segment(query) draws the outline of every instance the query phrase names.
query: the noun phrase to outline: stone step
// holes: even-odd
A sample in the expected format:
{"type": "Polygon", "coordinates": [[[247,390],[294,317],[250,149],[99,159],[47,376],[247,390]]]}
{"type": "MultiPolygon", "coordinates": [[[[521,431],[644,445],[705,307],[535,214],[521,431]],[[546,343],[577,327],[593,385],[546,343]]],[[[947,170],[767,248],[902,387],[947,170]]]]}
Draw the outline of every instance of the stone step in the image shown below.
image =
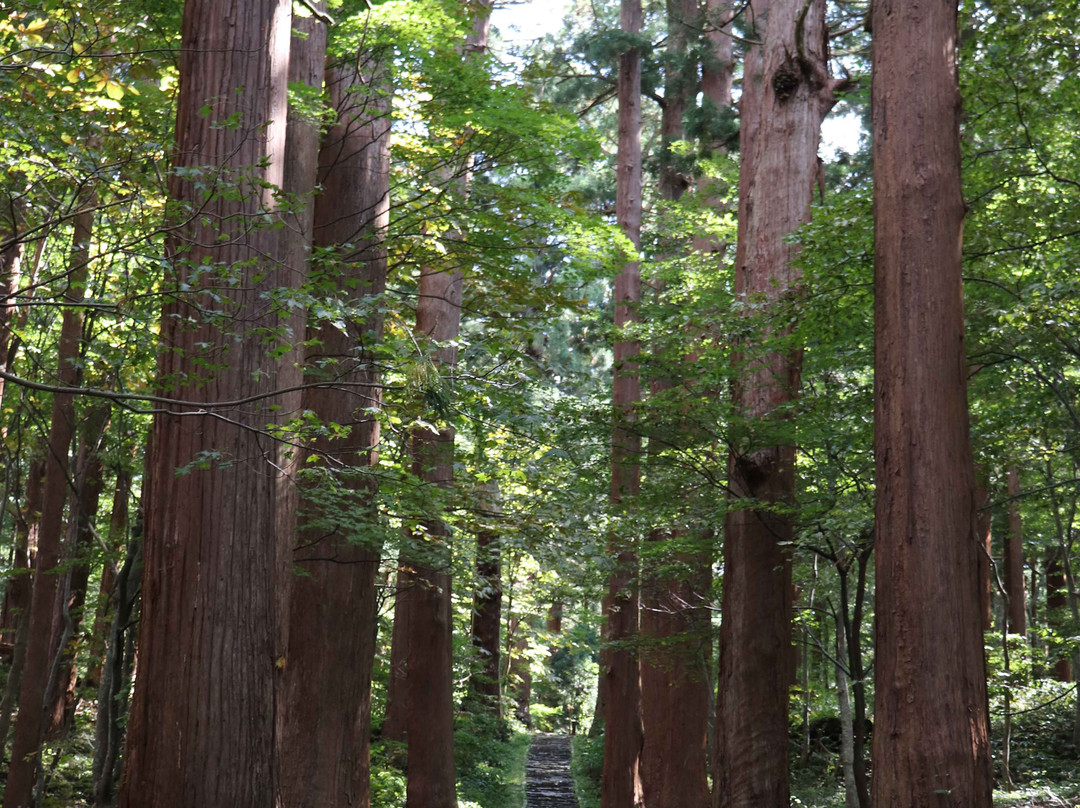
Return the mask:
{"type": "Polygon", "coordinates": [[[570,737],[563,735],[540,734],[533,737],[528,754],[526,786],[526,808],[578,808],[570,770],[571,748],[570,737]]]}

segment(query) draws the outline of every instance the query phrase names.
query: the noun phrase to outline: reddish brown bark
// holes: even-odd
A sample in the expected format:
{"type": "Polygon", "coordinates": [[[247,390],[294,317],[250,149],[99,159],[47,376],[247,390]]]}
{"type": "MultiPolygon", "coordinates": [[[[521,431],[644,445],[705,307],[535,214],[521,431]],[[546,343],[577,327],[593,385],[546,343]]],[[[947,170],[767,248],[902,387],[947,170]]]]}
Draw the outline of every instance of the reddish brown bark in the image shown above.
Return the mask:
{"type": "Polygon", "coordinates": [[[690,571],[681,576],[645,578],[642,586],[641,649],[641,685],[644,738],[641,771],[645,805],[707,806],[709,802],[706,750],[709,704],[710,622],[704,599],[707,595],[711,575],[696,553],[674,560],[690,566],[690,571]]]}
{"type": "Polygon", "coordinates": [[[275,229],[275,190],[283,184],[291,5],[287,2],[187,0],[183,12],[175,150],[168,194],[180,213],[165,242],[176,291],[164,309],[158,372],[163,392],[180,401],[209,403],[211,410],[179,403],[155,418],[147,467],[145,541],[138,673],[128,733],[120,806],[129,807],[265,808],[279,798],[275,734],[286,649],[292,532],[284,523],[291,506],[288,448],[266,433],[267,426],[295,415],[300,394],[276,392],[295,389],[301,378],[289,356],[299,335],[291,332],[292,318],[271,301],[300,280],[283,260],[292,229],[275,229]]]}
{"type": "Polygon", "coordinates": [[[390,660],[388,674],[385,717],[381,730],[381,737],[386,740],[403,743],[407,735],[408,706],[406,681],[410,652],[406,616],[409,607],[408,601],[414,593],[406,572],[408,563],[405,557],[401,556],[398,561],[398,567],[395,577],[394,615],[391,642],[390,660]]]}
{"type": "MultiPolygon", "coordinates": [[[[798,393],[802,354],[794,350],[762,350],[762,346],[742,346],[735,359],[739,374],[732,396],[737,411],[753,431],[762,433],[732,452],[728,465],[729,487],[734,496],[768,504],[764,507],[741,507],[735,500],[725,520],[723,594],[716,754],[719,769],[713,803],[724,808],[786,808],[789,802],[787,742],[788,688],[794,677],[795,656],[791,625],[792,591],[789,545],[794,534],[787,510],[794,498],[794,447],[776,442],[776,430],[788,417],[789,406],[798,393]]],[[[818,168],[817,153],[821,122],[835,100],[835,83],[828,76],[823,1],[772,0],[767,10],[754,3],[755,37],[764,46],[748,48],[742,102],[740,209],[735,286],[738,298],[764,306],[767,312],[778,312],[798,290],[801,274],[794,262],[797,247],[788,237],[810,217],[811,194],[818,168]]],[[[782,336],[780,329],[771,328],[770,337],[782,336]]]]}
{"type": "MultiPolygon", "coordinates": [[[[310,380],[343,382],[348,387],[311,389],[304,392],[304,407],[323,421],[352,427],[347,437],[319,439],[312,448],[320,457],[309,485],[303,486],[298,542],[293,561],[303,572],[293,583],[286,695],[288,713],[283,738],[282,790],[284,806],[365,806],[369,805],[370,686],[376,634],[375,582],[381,545],[373,498],[377,488],[371,470],[378,463],[379,423],[373,412],[381,403],[381,391],[371,352],[382,333],[382,316],[377,313],[342,330],[326,321],[308,331],[317,344],[308,353],[308,365],[317,369],[310,380]]],[[[379,78],[381,66],[366,63],[362,68],[337,66],[327,71],[328,91],[339,119],[326,137],[318,160],[322,191],[314,203],[315,244],[337,250],[333,262],[323,270],[333,280],[346,304],[364,309],[385,292],[387,261],[383,244],[389,209],[389,98],[379,78]]],[[[311,82],[321,60],[316,59],[311,74],[293,79],[311,82]]]]}
{"type": "Polygon", "coordinates": [[[1021,493],[1019,471],[1015,465],[1010,465],[1007,470],[1008,512],[1008,534],[1004,543],[1004,588],[1008,600],[1006,611],[1009,633],[1026,635],[1026,606],[1024,570],[1023,530],[1018,498],[1021,493]]]}
{"type": "Polygon", "coordinates": [[[75,487],[71,501],[66,542],[71,565],[54,614],[53,639],[55,652],[60,655],[50,673],[51,693],[47,694],[46,737],[65,733],[73,727],[77,695],[76,653],[82,643],[80,633],[83,621],[93,542],[93,525],[96,518],[103,485],[103,461],[101,456],[110,409],[107,404],[93,407],[86,413],[80,436],[76,462],[75,487]]]}
{"type": "MultiPolygon", "coordinates": [[[[457,808],[453,741],[452,612],[449,530],[437,512],[427,514],[412,537],[402,569],[403,588],[412,590],[407,599],[398,602],[394,619],[403,621],[408,657],[405,667],[406,735],[408,755],[407,808],[457,808]]],[[[432,341],[431,361],[441,377],[452,375],[458,354],[453,342],[460,334],[463,276],[459,268],[421,267],[418,291],[415,332],[419,339],[432,341]]],[[[415,427],[410,434],[409,448],[413,472],[421,484],[436,490],[450,488],[454,475],[454,426],[446,424],[436,432],[427,427],[415,427]]],[[[465,59],[476,58],[487,50],[492,0],[481,0],[471,5],[472,27],[462,50],[465,59]]],[[[456,182],[458,195],[467,199],[471,177],[471,161],[466,157],[456,182]]]]}
{"type": "Polygon", "coordinates": [[[86,687],[96,689],[100,685],[107,644],[107,635],[110,629],[115,604],[113,594],[117,571],[116,559],[122,551],[126,541],[128,526],[128,511],[132,479],[131,471],[120,464],[115,471],[114,488],[106,546],[108,553],[102,572],[89,653],[91,661],[86,676],[86,687]]]}
{"type": "MultiPolygon", "coordinates": [[[[438,517],[427,519],[413,541],[423,552],[410,548],[408,564],[402,567],[404,588],[413,590],[395,612],[395,619],[403,619],[409,657],[406,669],[406,737],[408,753],[407,808],[456,808],[453,743],[452,616],[449,529],[438,517]]],[[[456,363],[456,348],[446,344],[459,336],[462,280],[460,271],[421,270],[416,332],[445,346],[434,351],[439,366],[450,370],[456,363]]],[[[436,433],[419,426],[410,437],[410,454],[413,459],[413,472],[422,483],[445,489],[453,484],[454,428],[446,425],[436,433]]]]}
{"type": "MultiPolygon", "coordinates": [[[[51,632],[60,576],[56,572],[62,556],[63,517],[68,488],[69,451],[74,431],[75,411],[73,394],[54,392],[35,568],[29,614],[27,647],[20,690],[19,704],[3,806],[7,808],[22,808],[31,805],[37,758],[45,726],[44,704],[51,665],[51,632]]],[[[79,305],[85,296],[93,223],[93,196],[89,194],[79,200],[81,209],[75,216],[72,248],[69,263],[68,284],[62,295],[62,302],[70,307],[79,305]]],[[[83,311],[79,308],[64,308],[58,349],[56,382],[63,387],[77,386],[79,346],[83,330],[83,311]]]]}
{"type": "Polygon", "coordinates": [[[992,588],[992,515],[990,507],[990,492],[987,484],[977,467],[976,476],[975,501],[977,506],[976,521],[977,564],[979,587],[979,601],[983,630],[988,631],[993,629],[992,588]]]}
{"type": "MultiPolygon", "coordinates": [[[[1047,616],[1048,625],[1057,632],[1064,630],[1065,618],[1067,614],[1068,600],[1063,555],[1058,549],[1051,550],[1046,562],[1047,616]]],[[[1070,658],[1067,654],[1062,654],[1053,661],[1054,676],[1059,681],[1072,682],[1072,670],[1070,658]]]]}
{"type": "Polygon", "coordinates": [[[0,759],[4,758],[12,718],[20,690],[27,649],[32,587],[30,546],[34,546],[36,554],[37,536],[42,505],[45,464],[43,460],[36,458],[30,461],[27,477],[25,501],[16,518],[14,558],[14,573],[5,592],[5,615],[12,623],[12,660],[8,672],[3,698],[0,702],[0,759]]]}
{"type": "MultiPolygon", "coordinates": [[[[707,673],[710,650],[708,617],[702,610],[711,582],[709,557],[685,552],[675,559],[662,552],[652,552],[642,574],[640,628],[642,643],[640,664],[643,741],[640,770],[645,805],[675,805],[705,808],[709,801],[706,752],[711,681],[707,673]],[[685,575],[656,574],[652,567],[683,563],[689,570],[685,575]]],[[[698,88],[696,63],[688,57],[687,46],[701,23],[696,0],[668,0],[668,50],[661,124],[662,150],[659,183],[661,197],[676,202],[689,185],[669,149],[670,144],[683,139],[683,117],[698,88]]],[[[649,537],[653,543],[686,541],[683,532],[654,530],[649,537]]],[[[670,380],[663,378],[651,381],[650,391],[654,397],[671,387],[670,380]]],[[[650,454],[668,443],[662,434],[650,439],[650,454]]]]}
{"type": "MultiPolygon", "coordinates": [[[[606,677],[605,734],[601,805],[605,808],[627,808],[643,804],[640,766],[643,738],[638,652],[635,646],[639,629],[638,560],[630,538],[613,534],[609,539],[609,553],[617,559],[603,604],[605,648],[601,652],[601,675],[606,677]]],[[[618,135],[616,217],[621,230],[636,251],[640,247],[642,207],[641,120],[641,52],[634,48],[620,55],[618,81],[618,135]]],[[[612,455],[610,501],[615,509],[630,507],[640,491],[641,438],[634,424],[634,407],[641,398],[639,373],[632,359],[641,351],[639,342],[618,335],[614,346],[612,455]]],[[[637,306],[641,299],[640,263],[631,254],[616,278],[614,324],[618,331],[637,320],[637,306]]],[[[641,0],[621,0],[621,30],[637,35],[643,26],[641,0]]]]}
{"type": "Polygon", "coordinates": [[[961,255],[964,208],[960,183],[959,102],[956,71],[957,7],[955,0],[882,0],[872,5],[875,244],[876,622],[873,805],[877,808],[989,808],[991,801],[988,713],[978,589],[973,464],[969,445],[961,255]]]}
{"type": "Polygon", "coordinates": [[[481,489],[477,502],[479,527],[476,533],[476,587],[473,598],[473,613],[471,631],[473,648],[478,656],[477,668],[470,677],[470,693],[482,708],[497,716],[501,714],[501,665],[500,640],[502,595],[501,566],[501,552],[499,536],[491,524],[500,514],[498,482],[492,481],[481,489]]]}

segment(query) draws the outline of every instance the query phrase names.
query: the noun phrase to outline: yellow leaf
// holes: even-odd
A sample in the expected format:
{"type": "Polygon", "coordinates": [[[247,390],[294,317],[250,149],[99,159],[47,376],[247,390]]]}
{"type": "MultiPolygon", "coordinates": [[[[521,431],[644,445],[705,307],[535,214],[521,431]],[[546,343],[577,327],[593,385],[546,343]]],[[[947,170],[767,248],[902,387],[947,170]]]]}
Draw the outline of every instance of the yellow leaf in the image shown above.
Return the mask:
{"type": "Polygon", "coordinates": [[[74,139],[70,135],[66,134],[61,134],[61,140],[65,143],[69,145],[74,145],[74,139]]]}
{"type": "Polygon", "coordinates": [[[121,85],[111,81],[106,83],[106,88],[105,86],[106,93],[111,99],[119,101],[124,95],[124,90],[121,85]]]}
{"type": "Polygon", "coordinates": [[[71,83],[75,83],[79,81],[81,72],[78,68],[74,68],[69,71],[66,75],[66,80],[71,83]]]}

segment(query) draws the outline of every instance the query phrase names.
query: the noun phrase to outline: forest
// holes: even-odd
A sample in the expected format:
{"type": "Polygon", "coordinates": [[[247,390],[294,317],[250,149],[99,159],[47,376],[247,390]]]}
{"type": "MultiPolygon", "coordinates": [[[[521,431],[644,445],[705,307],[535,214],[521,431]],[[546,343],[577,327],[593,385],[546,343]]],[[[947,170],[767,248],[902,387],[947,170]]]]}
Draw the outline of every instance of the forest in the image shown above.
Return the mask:
{"type": "Polygon", "coordinates": [[[969,808],[1080,805],[1080,100],[1080,6],[1070,0],[588,0],[528,4],[551,34],[509,27],[515,0],[0,0],[0,777],[3,808],[969,808]]]}

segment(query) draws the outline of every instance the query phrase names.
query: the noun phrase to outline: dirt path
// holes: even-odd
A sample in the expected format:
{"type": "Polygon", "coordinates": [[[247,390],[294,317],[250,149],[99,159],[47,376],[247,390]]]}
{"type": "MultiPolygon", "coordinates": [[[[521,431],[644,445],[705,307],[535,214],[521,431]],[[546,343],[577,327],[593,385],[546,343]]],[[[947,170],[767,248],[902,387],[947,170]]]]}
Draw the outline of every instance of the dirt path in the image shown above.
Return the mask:
{"type": "Polygon", "coordinates": [[[539,734],[534,736],[530,745],[527,762],[526,797],[526,808],[577,808],[578,804],[574,792],[572,776],[570,772],[571,742],[569,736],[539,734]]]}

